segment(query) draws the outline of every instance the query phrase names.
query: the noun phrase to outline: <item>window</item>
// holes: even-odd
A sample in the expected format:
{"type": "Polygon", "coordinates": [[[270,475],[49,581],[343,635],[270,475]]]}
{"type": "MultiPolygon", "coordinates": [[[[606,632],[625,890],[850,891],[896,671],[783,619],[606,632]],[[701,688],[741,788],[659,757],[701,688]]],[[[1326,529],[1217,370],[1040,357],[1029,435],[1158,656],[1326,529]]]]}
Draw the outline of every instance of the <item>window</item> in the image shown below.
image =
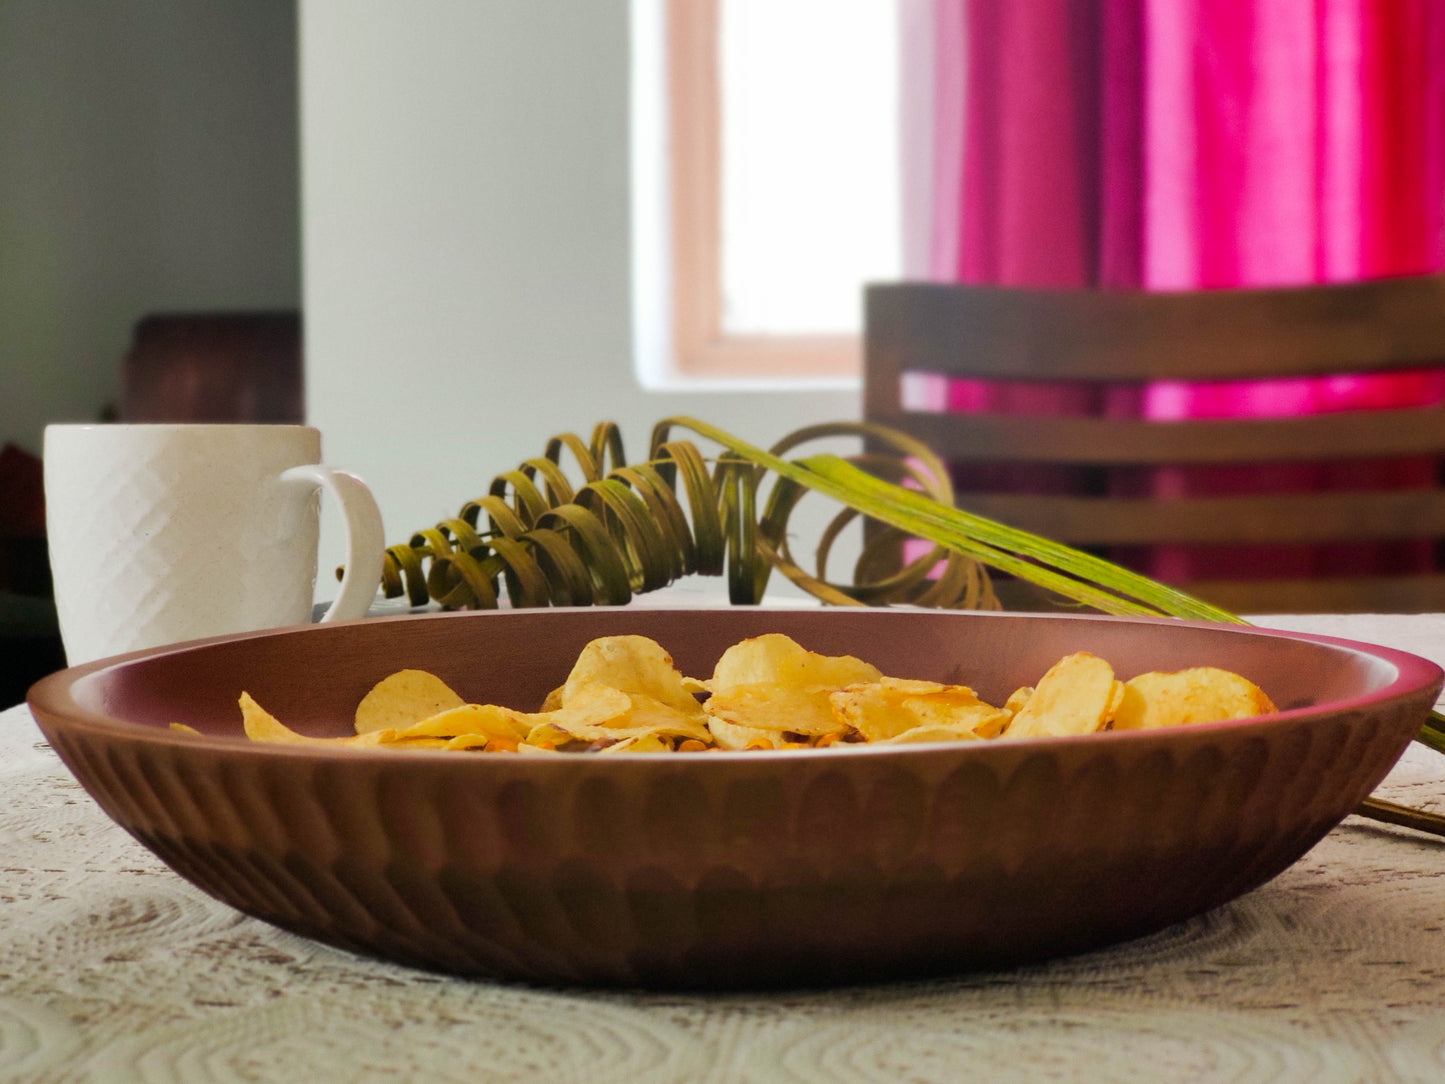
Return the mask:
{"type": "Polygon", "coordinates": [[[653,335],[639,337],[639,346],[651,353],[650,382],[857,380],[863,282],[900,278],[898,107],[898,11],[889,0],[634,0],[634,231],[640,262],[649,269],[635,280],[640,310],[649,306],[653,335]]]}

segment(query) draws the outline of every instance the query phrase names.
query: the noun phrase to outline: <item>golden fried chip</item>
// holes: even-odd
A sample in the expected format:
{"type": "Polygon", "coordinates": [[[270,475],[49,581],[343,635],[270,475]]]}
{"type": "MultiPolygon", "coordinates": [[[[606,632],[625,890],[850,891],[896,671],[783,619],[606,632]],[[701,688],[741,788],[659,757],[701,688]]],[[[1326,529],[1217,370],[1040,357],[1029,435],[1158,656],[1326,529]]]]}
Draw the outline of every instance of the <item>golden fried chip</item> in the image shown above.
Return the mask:
{"type": "Polygon", "coordinates": [[[1213,667],[1197,667],[1174,672],[1151,672],[1139,675],[1125,683],[1124,695],[1113,719],[1113,729],[1147,729],[1203,722],[1231,720],[1271,713],[1277,709],[1268,696],[1256,685],[1237,673],[1213,667]]]}
{"type": "Polygon", "coordinates": [[[831,690],[854,684],[876,681],[883,676],[877,668],[853,656],[825,656],[805,649],[786,635],[773,633],[744,640],[729,647],[719,659],[707,687],[714,695],[745,686],[776,684],[801,689],[827,688],[831,690]]]}
{"type": "Polygon", "coordinates": [[[536,747],[554,750],[559,746],[563,746],[575,741],[595,741],[602,737],[609,736],[606,731],[600,731],[599,737],[589,737],[558,725],[544,719],[533,726],[519,746],[536,747]]]}
{"type": "Polygon", "coordinates": [[[429,717],[396,732],[395,741],[406,741],[423,738],[438,738],[449,739],[464,735],[480,734],[490,738],[501,738],[516,741],[524,738],[532,724],[528,714],[497,705],[465,704],[429,717]]]}
{"type": "Polygon", "coordinates": [[[982,736],[967,724],[926,724],[911,728],[890,737],[878,740],[875,744],[903,744],[910,743],[982,740],[982,736]]]}
{"type": "Polygon", "coordinates": [[[375,747],[394,737],[394,731],[389,729],[360,735],[334,738],[318,738],[302,734],[287,727],[265,710],[247,692],[242,692],[239,698],[245,735],[252,740],[275,743],[317,745],[332,747],[375,747]]]}
{"type": "Polygon", "coordinates": [[[775,729],[767,729],[735,724],[717,716],[709,715],[708,726],[712,738],[716,745],[723,749],[740,750],[747,748],[752,744],[763,741],[775,744],[779,738],[779,731],[775,729]]]}
{"type": "Polygon", "coordinates": [[[810,736],[844,733],[848,726],[834,714],[828,698],[831,692],[849,685],[877,681],[882,675],[877,668],[852,656],[825,656],[805,649],[784,634],[767,634],[735,643],[722,654],[707,685],[712,694],[703,706],[710,720],[717,719],[732,726],[767,731],[773,741],[784,731],[810,736]]]}
{"type": "Polygon", "coordinates": [[[468,733],[456,735],[445,741],[444,747],[449,750],[466,750],[484,748],[491,742],[495,740],[492,736],[482,733],[468,733]]]}
{"type": "Polygon", "coordinates": [[[602,754],[613,754],[647,752],[670,752],[672,748],[671,744],[663,741],[659,735],[653,733],[636,735],[621,739],[613,744],[603,746],[596,751],[602,754]]]}
{"type": "Polygon", "coordinates": [[[626,714],[626,727],[644,729],[675,738],[707,741],[710,737],[701,705],[696,705],[695,712],[683,712],[643,694],[627,693],[632,704],[626,714]]]}
{"type": "Polygon", "coordinates": [[[558,706],[566,707],[579,689],[587,686],[600,685],[649,698],[683,715],[701,722],[702,708],[684,683],[684,676],[675,668],[672,658],[655,640],[639,635],[623,635],[598,638],[588,643],[579,655],[557,698],[558,706]]]}
{"type": "Polygon", "coordinates": [[[781,684],[760,683],[733,687],[725,693],[714,692],[703,706],[710,720],[720,720],[737,726],[765,731],[775,741],[783,731],[810,736],[845,733],[849,726],[833,713],[829,698],[834,689],[827,686],[799,688],[781,684]]]}
{"type": "Polygon", "coordinates": [[[631,706],[631,699],[625,692],[607,685],[587,684],[574,687],[568,706],[526,715],[528,729],[522,742],[533,745],[543,742],[561,745],[573,740],[593,741],[611,736],[611,724],[623,723],[631,706]]]}
{"type": "Polygon", "coordinates": [[[673,744],[664,733],[654,729],[587,727],[564,728],[550,722],[541,722],[533,729],[520,747],[532,747],[555,749],[570,746],[578,749],[583,743],[592,751],[602,751],[624,741],[635,751],[643,751],[635,746],[642,740],[645,748],[670,751],[673,744]]]}
{"type": "Polygon", "coordinates": [[[529,744],[548,742],[558,745],[573,741],[612,742],[635,738],[657,737],[660,747],[664,739],[694,739],[708,741],[710,737],[699,712],[696,718],[643,694],[626,692],[611,686],[593,683],[572,687],[566,706],[547,712],[525,716],[531,726],[524,740],[529,744]]]}
{"type": "Polygon", "coordinates": [[[266,711],[246,692],[242,692],[239,699],[246,736],[252,740],[293,744],[311,744],[320,740],[295,732],[281,724],[276,718],[266,711]]]}
{"type": "Polygon", "coordinates": [[[544,721],[551,721],[563,726],[606,726],[623,719],[632,708],[632,698],[624,691],[607,684],[591,683],[574,686],[568,696],[566,705],[545,713],[537,713],[529,717],[534,724],[544,721]]]}
{"type": "Polygon", "coordinates": [[[439,678],[429,672],[415,669],[405,669],[392,674],[376,684],[359,703],[355,713],[355,728],[358,734],[389,728],[403,729],[447,710],[463,706],[466,702],[439,678]]]}
{"type": "Polygon", "coordinates": [[[972,736],[992,737],[1001,732],[1011,719],[1011,713],[983,702],[966,686],[884,677],[876,682],[850,686],[830,694],[830,704],[835,715],[870,741],[888,740],[921,727],[942,728],[941,732],[964,729],[972,736]]]}
{"type": "Polygon", "coordinates": [[[1004,703],[1003,708],[1012,714],[1016,714],[1021,711],[1035,691],[1032,686],[1022,686],[1013,691],[1004,703]]]}
{"type": "Polygon", "coordinates": [[[1003,736],[1010,738],[1060,736],[1089,733],[1100,730],[1109,722],[1123,692],[1122,683],[1115,680],[1112,668],[1108,662],[1088,652],[1078,652],[1065,657],[1051,667],[1041,678],[1021,710],[1013,718],[1003,736]]]}

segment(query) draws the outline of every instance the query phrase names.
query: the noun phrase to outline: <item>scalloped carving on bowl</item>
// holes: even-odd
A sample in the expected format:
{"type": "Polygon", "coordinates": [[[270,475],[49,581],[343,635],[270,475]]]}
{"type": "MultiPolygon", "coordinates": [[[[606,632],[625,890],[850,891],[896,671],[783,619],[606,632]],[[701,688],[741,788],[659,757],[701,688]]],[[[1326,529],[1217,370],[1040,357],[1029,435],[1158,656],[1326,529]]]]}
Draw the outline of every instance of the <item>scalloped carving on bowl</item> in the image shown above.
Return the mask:
{"type": "Polygon", "coordinates": [[[44,733],[78,780],[110,816],[182,876],[244,913],[329,944],[419,967],[528,982],[687,988],[802,986],[938,974],[1038,960],[1143,936],[1217,906],[1271,879],[1302,855],[1377,785],[1417,731],[1441,689],[1441,669],[1413,655],[1334,639],[1203,624],[1074,616],[883,610],[738,608],[709,611],[615,608],[427,615],[305,627],[160,649],[63,671],[37,683],[28,699],[44,733]],[[816,651],[860,654],[893,675],[963,681],[998,701],[1067,652],[1087,648],[1111,660],[1119,674],[1213,663],[1246,673],[1286,710],[1259,720],[1062,739],[744,753],[532,757],[451,753],[335,750],[251,744],[242,737],[236,697],[244,688],[291,726],[316,734],[345,734],[355,704],[372,682],[400,666],[433,669],[466,697],[533,709],[593,636],[635,631],[658,639],[686,672],[705,676],[728,643],[766,631],[784,631],[816,651]],[[169,731],[172,720],[198,728],[199,739],[169,731]]]}

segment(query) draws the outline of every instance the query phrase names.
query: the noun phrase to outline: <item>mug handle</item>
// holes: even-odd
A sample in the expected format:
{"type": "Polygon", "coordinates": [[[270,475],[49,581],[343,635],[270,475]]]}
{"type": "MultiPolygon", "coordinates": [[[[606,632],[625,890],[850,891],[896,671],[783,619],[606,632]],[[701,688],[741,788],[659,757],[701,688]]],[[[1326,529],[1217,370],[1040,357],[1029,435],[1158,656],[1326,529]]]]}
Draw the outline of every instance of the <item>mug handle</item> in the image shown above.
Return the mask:
{"type": "Polygon", "coordinates": [[[281,476],[282,482],[301,482],[318,486],[328,491],[336,501],[345,518],[347,544],[344,571],[337,596],[320,620],[325,622],[363,617],[373,602],[382,577],[385,543],[380,511],[372,494],[361,479],[350,473],[318,464],[305,464],[287,469],[281,476]]]}

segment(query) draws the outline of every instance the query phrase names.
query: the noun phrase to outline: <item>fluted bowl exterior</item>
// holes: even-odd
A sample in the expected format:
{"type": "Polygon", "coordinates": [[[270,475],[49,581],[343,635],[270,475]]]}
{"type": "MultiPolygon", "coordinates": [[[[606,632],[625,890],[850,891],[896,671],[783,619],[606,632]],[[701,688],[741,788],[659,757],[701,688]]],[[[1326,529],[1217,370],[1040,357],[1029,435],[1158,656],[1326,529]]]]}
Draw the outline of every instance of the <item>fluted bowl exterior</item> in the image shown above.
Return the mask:
{"type": "Polygon", "coordinates": [[[63,671],[35,685],[28,701],[49,742],[105,812],[188,881],[251,916],[340,947],[424,968],[504,980],[666,988],[809,986],[1007,966],[1143,936],[1230,900],[1279,874],[1351,811],[1384,776],[1421,725],[1440,690],[1442,671],[1417,656],[1339,640],[1226,626],[1077,616],[754,608],[702,611],[617,608],[430,615],[305,627],[155,650],[63,671]],[[320,735],[346,733],[354,705],[373,681],[402,666],[433,670],[469,699],[534,709],[592,636],[640,632],[665,645],[685,672],[704,677],[727,644],[768,631],[783,631],[818,652],[859,654],[894,675],[966,682],[996,701],[1071,650],[1090,650],[1112,661],[1118,674],[1209,664],[1237,669],[1259,683],[1284,710],[1264,719],[1072,738],[741,753],[530,756],[332,749],[248,743],[235,701],[243,688],[293,728],[320,735]],[[203,731],[199,738],[170,730],[172,721],[203,731]]]}

